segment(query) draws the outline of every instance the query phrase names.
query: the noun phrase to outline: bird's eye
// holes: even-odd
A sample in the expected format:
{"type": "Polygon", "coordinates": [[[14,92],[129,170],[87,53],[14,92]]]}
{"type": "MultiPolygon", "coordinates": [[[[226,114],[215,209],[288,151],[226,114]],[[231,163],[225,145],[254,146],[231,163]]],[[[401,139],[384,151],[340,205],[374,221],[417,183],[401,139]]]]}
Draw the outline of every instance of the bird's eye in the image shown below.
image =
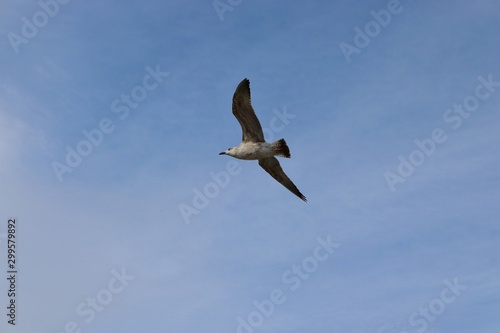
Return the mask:
{"type": "Polygon", "coordinates": [[[231,150],[233,148],[228,148],[228,150],[231,150]]]}

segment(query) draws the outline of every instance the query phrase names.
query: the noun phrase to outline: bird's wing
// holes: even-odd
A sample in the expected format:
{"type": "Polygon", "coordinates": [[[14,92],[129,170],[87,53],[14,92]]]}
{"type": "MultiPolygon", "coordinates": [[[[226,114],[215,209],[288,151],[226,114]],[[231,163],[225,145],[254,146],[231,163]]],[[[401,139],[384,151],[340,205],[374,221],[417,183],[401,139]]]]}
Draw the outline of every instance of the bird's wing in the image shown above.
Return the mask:
{"type": "Polygon", "coordinates": [[[242,128],[242,142],[265,142],[262,128],[251,104],[249,80],[245,78],[237,87],[233,96],[232,111],[235,117],[236,117],[242,128]]]}
{"type": "Polygon", "coordinates": [[[281,167],[278,160],[274,157],[259,159],[259,165],[275,179],[297,196],[304,201],[307,202],[306,198],[293,183],[284,172],[281,167]]]}

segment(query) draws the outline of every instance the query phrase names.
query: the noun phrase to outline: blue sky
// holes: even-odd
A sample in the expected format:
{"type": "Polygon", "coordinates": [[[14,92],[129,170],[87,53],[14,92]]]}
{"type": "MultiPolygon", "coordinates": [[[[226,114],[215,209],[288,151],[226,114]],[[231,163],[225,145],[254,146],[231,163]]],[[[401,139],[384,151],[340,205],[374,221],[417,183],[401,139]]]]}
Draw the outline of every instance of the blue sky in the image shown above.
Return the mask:
{"type": "Polygon", "coordinates": [[[499,55],[500,3],[494,0],[456,1],[449,3],[426,1],[234,1],[118,1],[96,2],[41,0],[0,2],[0,135],[1,211],[0,237],[2,274],[7,275],[6,245],[7,219],[17,218],[17,325],[7,323],[7,279],[0,279],[1,332],[135,332],[146,328],[151,332],[369,332],[380,333],[425,332],[498,332],[500,303],[499,213],[500,163],[500,84],[499,55]],[[250,78],[253,105],[269,140],[285,137],[293,158],[280,160],[282,167],[309,201],[304,203],[271,178],[253,161],[239,161],[217,153],[240,143],[241,129],[231,113],[231,97],[239,81],[250,78]]]}

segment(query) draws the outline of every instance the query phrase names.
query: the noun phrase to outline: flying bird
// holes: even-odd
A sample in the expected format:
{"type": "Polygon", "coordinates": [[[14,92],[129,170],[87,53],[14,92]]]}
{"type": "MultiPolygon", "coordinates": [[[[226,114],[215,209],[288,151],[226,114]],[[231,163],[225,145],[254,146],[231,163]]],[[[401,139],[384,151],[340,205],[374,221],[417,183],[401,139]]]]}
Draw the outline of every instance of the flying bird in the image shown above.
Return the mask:
{"type": "Polygon", "coordinates": [[[239,159],[248,160],[258,160],[260,166],[276,180],[301,199],[307,203],[306,198],[299,190],[283,171],[278,160],[274,156],[290,158],[290,151],[284,139],[278,140],[272,143],[267,143],[264,138],[263,130],[251,104],[250,91],[250,84],[249,80],[245,78],[237,87],[233,96],[232,107],[233,114],[241,125],[242,131],[242,141],[239,146],[230,148],[218,155],[228,155],[239,159]]]}

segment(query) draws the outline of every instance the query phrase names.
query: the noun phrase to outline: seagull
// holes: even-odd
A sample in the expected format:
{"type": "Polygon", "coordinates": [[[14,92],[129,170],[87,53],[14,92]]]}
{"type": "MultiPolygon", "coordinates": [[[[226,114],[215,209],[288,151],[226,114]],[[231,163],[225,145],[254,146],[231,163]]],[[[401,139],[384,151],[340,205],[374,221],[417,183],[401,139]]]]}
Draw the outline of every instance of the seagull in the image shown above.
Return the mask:
{"type": "Polygon", "coordinates": [[[242,129],[242,141],[239,146],[230,148],[218,155],[228,155],[238,159],[249,160],[258,160],[260,166],[274,178],[294,194],[307,203],[306,198],[299,190],[283,171],[278,160],[274,156],[290,158],[290,152],[288,146],[283,138],[272,143],[267,143],[264,138],[263,130],[251,104],[250,91],[250,84],[249,80],[245,78],[237,87],[233,96],[232,107],[232,112],[240,124],[242,129]]]}

